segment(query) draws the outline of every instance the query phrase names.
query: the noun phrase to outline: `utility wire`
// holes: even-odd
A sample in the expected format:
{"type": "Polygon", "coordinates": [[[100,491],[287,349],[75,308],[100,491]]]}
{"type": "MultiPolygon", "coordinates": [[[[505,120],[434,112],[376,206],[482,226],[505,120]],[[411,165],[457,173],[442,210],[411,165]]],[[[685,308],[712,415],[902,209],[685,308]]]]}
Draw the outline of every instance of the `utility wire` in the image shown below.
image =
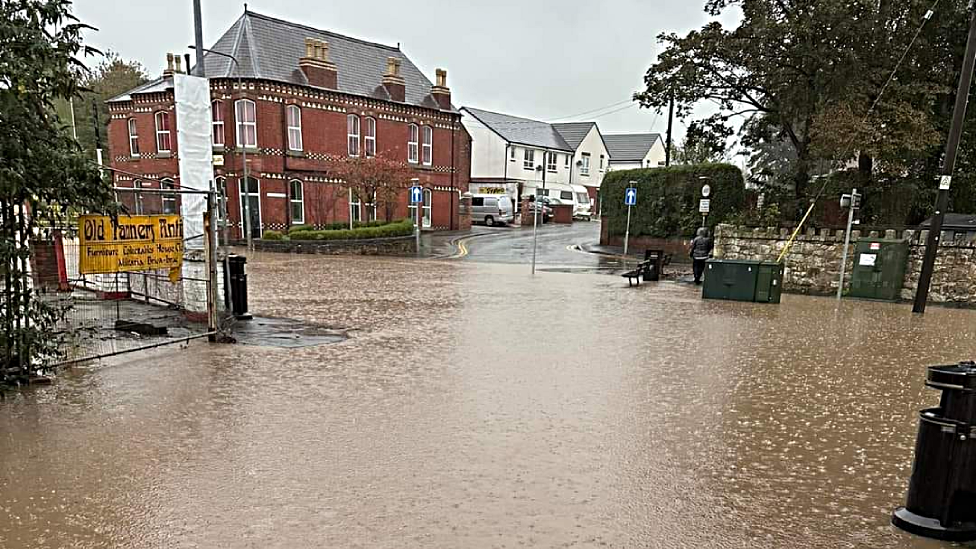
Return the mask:
{"type": "Polygon", "coordinates": [[[567,116],[552,119],[552,121],[556,121],[569,119],[601,111],[619,106],[625,103],[629,103],[633,101],[633,99],[629,98],[628,99],[602,107],[567,116]]]}
{"type": "MultiPolygon", "coordinates": [[[[866,123],[875,110],[888,87],[894,79],[898,70],[915,44],[925,26],[931,19],[941,0],[935,0],[934,4],[925,14],[922,21],[911,40],[874,101],[859,125],[852,134],[841,158],[847,158],[851,152],[860,127],[866,123]]],[[[812,201],[805,214],[787,242],[778,258],[777,263],[781,262],[791,249],[796,237],[811,214],[818,201],[826,190],[830,182],[829,178],[824,178],[824,183],[812,201]]]]}

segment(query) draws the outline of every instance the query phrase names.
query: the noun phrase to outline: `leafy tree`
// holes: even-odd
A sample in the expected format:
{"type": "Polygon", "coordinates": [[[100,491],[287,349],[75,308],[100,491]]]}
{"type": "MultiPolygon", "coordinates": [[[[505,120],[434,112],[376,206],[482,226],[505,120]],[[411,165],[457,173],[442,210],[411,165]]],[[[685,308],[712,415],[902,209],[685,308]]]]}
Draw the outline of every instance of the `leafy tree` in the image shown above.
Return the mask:
{"type": "Polygon", "coordinates": [[[745,146],[788,143],[790,151],[765,150],[767,167],[780,163],[779,168],[765,172],[788,180],[795,193],[794,211],[799,214],[805,206],[810,178],[825,163],[840,167],[856,157],[863,173],[872,174],[878,162],[889,174],[912,170],[922,181],[937,168],[940,141],[946,127],[965,36],[967,0],[942,0],[910,49],[909,45],[932,2],[926,0],[706,0],[705,11],[714,17],[732,6],[740,9],[743,15],[737,28],[727,30],[715,21],[682,37],[672,33],[659,36],[666,48],[645,75],[646,90],[634,96],[643,106],[662,110],[674,96],[679,117],[688,117],[699,102],[718,106],[719,113],[707,119],[710,125],[728,124],[735,116],[746,116],[742,141],[745,146]],[[906,50],[907,55],[890,83],[888,79],[906,50]]]}
{"type": "Polygon", "coordinates": [[[374,157],[345,157],[331,163],[330,174],[342,180],[341,188],[350,189],[371,209],[383,206],[385,221],[393,221],[399,192],[409,186],[412,171],[403,163],[387,158],[382,153],[374,157]]]}
{"type": "Polygon", "coordinates": [[[29,369],[42,366],[45,360],[60,354],[58,338],[51,336],[62,312],[37,298],[29,284],[30,239],[34,238],[36,228],[43,223],[64,223],[73,212],[108,211],[113,201],[110,183],[102,179],[97,168],[65,130],[64,122],[55,114],[54,101],[78,95],[82,88],[77,75],[85,70],[78,58],[95,52],[82,44],[81,32],[89,28],[71,15],[69,0],[6,0],[0,3],[0,270],[3,274],[3,285],[0,297],[0,385],[21,379],[29,369]]]}
{"type": "MultiPolygon", "coordinates": [[[[90,72],[80,71],[79,80],[84,89],[73,101],[74,114],[78,140],[84,150],[94,158],[96,147],[107,149],[107,128],[110,120],[106,101],[148,81],[148,76],[140,63],[133,61],[125,61],[117,53],[109,51],[104,56],[99,64],[90,72]],[[98,139],[96,143],[95,116],[96,109],[98,120],[98,139]]],[[[60,117],[67,122],[71,121],[71,105],[66,99],[56,100],[56,108],[60,117]]]]}
{"type": "Polygon", "coordinates": [[[709,121],[695,121],[689,125],[683,142],[674,152],[674,163],[680,165],[686,165],[724,162],[728,160],[727,153],[728,148],[727,141],[732,134],[732,129],[723,124],[709,124],[709,121]]]}

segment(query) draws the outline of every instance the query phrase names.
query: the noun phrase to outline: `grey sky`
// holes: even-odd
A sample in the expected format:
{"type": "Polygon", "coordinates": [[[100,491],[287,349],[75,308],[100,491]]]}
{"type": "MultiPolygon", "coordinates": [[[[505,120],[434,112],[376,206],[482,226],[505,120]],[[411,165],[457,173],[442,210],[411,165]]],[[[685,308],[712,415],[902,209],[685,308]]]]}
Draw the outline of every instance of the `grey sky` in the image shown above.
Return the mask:
{"type": "MultiPolygon", "coordinates": [[[[552,120],[605,107],[609,108],[573,119],[596,119],[604,133],[666,130],[666,116],[634,107],[601,116],[605,112],[628,107],[621,103],[641,87],[643,75],[659,50],[656,38],[660,32],[684,33],[707,22],[702,0],[640,0],[529,2],[511,0],[471,3],[442,0],[415,2],[380,0],[349,2],[328,2],[251,0],[249,10],[368,40],[393,45],[400,43],[404,52],[433,80],[434,68],[446,68],[454,103],[544,120],[552,120]]],[[[85,22],[100,30],[87,36],[90,45],[119,52],[124,58],[138,60],[154,77],[164,69],[166,52],[187,53],[186,46],[192,42],[192,0],[162,2],[139,0],[78,0],[74,12],[85,22]]],[[[243,3],[236,0],[203,0],[204,44],[211,45],[243,12],[243,3]]],[[[682,124],[676,124],[676,135],[684,134],[682,124]]]]}

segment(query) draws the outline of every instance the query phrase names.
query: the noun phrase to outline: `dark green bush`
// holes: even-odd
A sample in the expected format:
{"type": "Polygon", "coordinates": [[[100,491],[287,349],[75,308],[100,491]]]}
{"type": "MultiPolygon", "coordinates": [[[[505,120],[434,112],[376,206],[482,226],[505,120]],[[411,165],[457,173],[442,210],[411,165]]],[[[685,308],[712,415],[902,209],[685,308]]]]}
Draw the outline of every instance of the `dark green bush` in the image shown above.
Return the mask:
{"type": "Polygon", "coordinates": [[[284,239],[284,235],[280,232],[272,230],[267,230],[262,233],[261,239],[265,240],[276,241],[280,241],[284,239]]]}
{"type": "Polygon", "coordinates": [[[692,236],[701,225],[699,206],[702,186],[706,183],[711,187],[710,210],[707,221],[709,228],[724,222],[742,209],[745,204],[745,185],[743,175],[737,167],[726,164],[702,164],[699,165],[614,171],[606,175],[600,189],[602,204],[602,222],[608,224],[609,235],[622,235],[626,233],[627,208],[624,204],[625,189],[634,181],[638,190],[637,203],[632,209],[630,231],[631,236],[645,236],[661,238],[692,236]]]}
{"type": "Polygon", "coordinates": [[[290,233],[306,231],[313,231],[316,229],[311,225],[304,224],[302,225],[294,225],[287,231],[290,233]]]}
{"type": "Polygon", "coordinates": [[[351,230],[346,228],[332,230],[310,231],[306,230],[293,232],[289,235],[291,240],[348,240],[386,238],[411,235],[414,230],[413,222],[408,219],[395,222],[369,226],[369,225],[351,230]]]}

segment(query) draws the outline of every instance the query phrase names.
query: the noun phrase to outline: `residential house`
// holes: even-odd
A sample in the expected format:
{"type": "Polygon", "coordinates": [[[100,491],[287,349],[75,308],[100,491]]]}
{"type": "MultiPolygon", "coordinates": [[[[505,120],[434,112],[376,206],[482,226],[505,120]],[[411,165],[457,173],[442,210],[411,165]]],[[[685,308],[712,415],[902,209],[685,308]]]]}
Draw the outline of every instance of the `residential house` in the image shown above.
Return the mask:
{"type": "Polygon", "coordinates": [[[664,167],[666,159],[666,153],[665,144],[660,134],[654,133],[639,133],[635,134],[608,134],[604,136],[604,140],[610,152],[610,169],[614,171],[641,168],[664,167]]]}
{"type": "MultiPolygon", "coordinates": [[[[461,113],[452,106],[445,71],[438,69],[433,85],[398,47],[377,44],[246,11],[217,41],[203,59],[210,82],[216,183],[226,194],[226,206],[234,237],[242,237],[241,209],[246,195],[251,204],[251,228],[255,236],[268,229],[285,230],[299,223],[319,227],[336,222],[372,219],[391,211],[398,219],[412,214],[406,187],[392,204],[378,204],[370,197],[351,196],[329,172],[330,164],[340,158],[381,156],[405,163],[426,191],[422,214],[424,228],[458,229],[461,190],[467,190],[470,173],[470,139],[460,123],[461,113]],[[248,184],[243,184],[245,153],[248,167],[248,184]]],[[[116,186],[153,188],[179,188],[179,149],[172,74],[180,71],[178,55],[163,76],[110,100],[110,167],[114,169],[116,186]]],[[[176,197],[146,194],[145,203],[127,204],[130,210],[179,211],[176,197]],[[153,208],[145,207],[152,200],[162,201],[153,208]]]]}
{"type": "Polygon", "coordinates": [[[470,190],[474,193],[504,193],[509,195],[517,205],[523,196],[549,196],[577,202],[593,201],[608,165],[609,154],[595,123],[554,124],[464,106],[461,110],[464,117],[462,122],[472,139],[471,180],[470,190]]]}

